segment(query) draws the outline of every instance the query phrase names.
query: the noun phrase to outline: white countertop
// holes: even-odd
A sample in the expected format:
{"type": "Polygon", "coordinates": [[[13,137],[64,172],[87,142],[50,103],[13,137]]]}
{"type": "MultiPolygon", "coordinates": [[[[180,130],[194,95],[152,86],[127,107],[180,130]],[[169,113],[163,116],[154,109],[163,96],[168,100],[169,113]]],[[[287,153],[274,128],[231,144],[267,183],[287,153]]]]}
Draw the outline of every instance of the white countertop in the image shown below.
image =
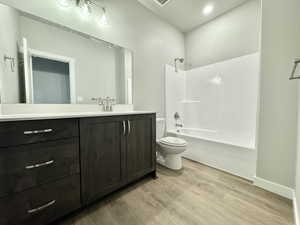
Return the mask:
{"type": "Polygon", "coordinates": [[[16,121],[33,120],[53,119],[74,118],[95,117],[114,116],[129,115],[150,114],[156,113],[157,112],[149,111],[121,111],[109,112],[105,112],[99,111],[101,112],[78,112],[58,113],[54,113],[44,114],[46,113],[38,114],[18,114],[0,115],[0,122],[16,121]]]}

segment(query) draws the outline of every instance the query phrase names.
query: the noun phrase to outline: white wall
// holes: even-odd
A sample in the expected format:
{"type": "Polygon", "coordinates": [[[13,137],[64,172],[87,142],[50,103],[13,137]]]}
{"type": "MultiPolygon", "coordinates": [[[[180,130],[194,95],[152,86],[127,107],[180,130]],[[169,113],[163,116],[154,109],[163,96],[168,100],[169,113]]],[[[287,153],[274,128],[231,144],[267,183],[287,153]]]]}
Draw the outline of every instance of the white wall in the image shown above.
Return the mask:
{"type": "Polygon", "coordinates": [[[259,51],[260,15],[260,0],[251,0],[234,9],[199,27],[190,32],[186,33],[185,37],[186,69],[189,69],[210,64],[232,58],[241,56],[259,51]]]}
{"type": "Polygon", "coordinates": [[[8,85],[1,85],[2,87],[1,93],[6,102],[13,103],[18,103],[20,98],[19,87],[18,63],[17,59],[18,57],[17,42],[19,38],[19,19],[17,11],[9,7],[0,4],[0,70],[1,70],[0,74],[3,73],[1,77],[1,83],[4,83],[8,85]],[[10,60],[4,63],[3,59],[4,55],[15,58],[15,68],[14,72],[11,71],[10,60]]]}
{"type": "Polygon", "coordinates": [[[257,176],[266,180],[286,186],[294,188],[295,166],[297,134],[297,81],[289,81],[289,78],[293,64],[294,58],[300,56],[300,13],[299,15],[300,4],[300,0],[286,0],[284,1],[262,0],[262,43],[261,94],[258,147],[257,176]]]}
{"type": "Polygon", "coordinates": [[[0,2],[5,3],[23,10],[23,11],[34,14],[49,20],[66,26],[79,31],[84,32],[97,37],[133,50],[134,52],[134,103],[136,109],[151,110],[159,111],[159,115],[164,115],[164,65],[168,63],[172,64],[175,57],[184,57],[184,35],[173,27],[160,19],[140,4],[135,0],[112,0],[106,2],[109,20],[111,26],[106,28],[100,27],[93,17],[87,20],[82,19],[75,8],[66,9],[62,9],[58,6],[57,1],[49,0],[28,0],[24,1],[14,0],[1,0],[0,2]]]}

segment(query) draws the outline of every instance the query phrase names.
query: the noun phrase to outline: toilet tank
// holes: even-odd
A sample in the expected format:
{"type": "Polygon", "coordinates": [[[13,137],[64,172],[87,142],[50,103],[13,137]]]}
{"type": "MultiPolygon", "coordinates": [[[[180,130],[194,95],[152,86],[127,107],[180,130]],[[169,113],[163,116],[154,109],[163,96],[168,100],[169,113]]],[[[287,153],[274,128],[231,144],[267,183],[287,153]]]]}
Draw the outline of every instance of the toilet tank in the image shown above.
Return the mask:
{"type": "Polygon", "coordinates": [[[163,118],[157,118],[156,121],[156,138],[157,140],[163,138],[165,134],[165,119],[163,118]]]}

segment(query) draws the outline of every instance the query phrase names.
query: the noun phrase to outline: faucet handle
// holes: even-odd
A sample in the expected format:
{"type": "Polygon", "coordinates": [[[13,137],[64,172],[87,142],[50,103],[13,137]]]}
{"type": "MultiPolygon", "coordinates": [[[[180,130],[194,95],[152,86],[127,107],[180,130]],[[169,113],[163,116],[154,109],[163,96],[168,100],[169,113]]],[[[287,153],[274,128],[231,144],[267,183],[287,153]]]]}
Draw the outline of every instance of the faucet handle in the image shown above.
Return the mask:
{"type": "Polygon", "coordinates": [[[116,105],[116,99],[112,98],[109,98],[109,99],[108,103],[109,101],[108,106],[109,104],[108,108],[110,108],[107,110],[112,111],[113,111],[113,105],[116,105]]]}
{"type": "Polygon", "coordinates": [[[116,99],[112,98],[111,97],[110,101],[112,105],[116,105],[116,99]]]}
{"type": "Polygon", "coordinates": [[[104,102],[103,98],[99,97],[95,98],[97,97],[90,98],[92,99],[90,100],[95,101],[98,103],[96,104],[103,105],[104,103],[104,102]]]}

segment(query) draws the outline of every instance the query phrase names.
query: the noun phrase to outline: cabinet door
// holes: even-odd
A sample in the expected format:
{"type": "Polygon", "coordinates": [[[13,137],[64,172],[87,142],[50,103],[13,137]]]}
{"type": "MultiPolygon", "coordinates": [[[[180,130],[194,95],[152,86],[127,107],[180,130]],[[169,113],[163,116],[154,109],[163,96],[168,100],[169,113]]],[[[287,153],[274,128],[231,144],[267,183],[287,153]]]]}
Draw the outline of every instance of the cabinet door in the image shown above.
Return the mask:
{"type": "Polygon", "coordinates": [[[80,124],[81,157],[82,193],[82,198],[83,204],[87,204],[113,191],[121,186],[125,180],[125,140],[123,122],[121,117],[114,118],[110,117],[104,118],[91,118],[81,119],[80,124]]]}
{"type": "Polygon", "coordinates": [[[126,161],[127,181],[130,182],[143,176],[152,171],[155,171],[156,165],[156,120],[155,115],[141,115],[139,116],[132,116],[128,117],[129,123],[127,135],[127,148],[126,161]]]}

